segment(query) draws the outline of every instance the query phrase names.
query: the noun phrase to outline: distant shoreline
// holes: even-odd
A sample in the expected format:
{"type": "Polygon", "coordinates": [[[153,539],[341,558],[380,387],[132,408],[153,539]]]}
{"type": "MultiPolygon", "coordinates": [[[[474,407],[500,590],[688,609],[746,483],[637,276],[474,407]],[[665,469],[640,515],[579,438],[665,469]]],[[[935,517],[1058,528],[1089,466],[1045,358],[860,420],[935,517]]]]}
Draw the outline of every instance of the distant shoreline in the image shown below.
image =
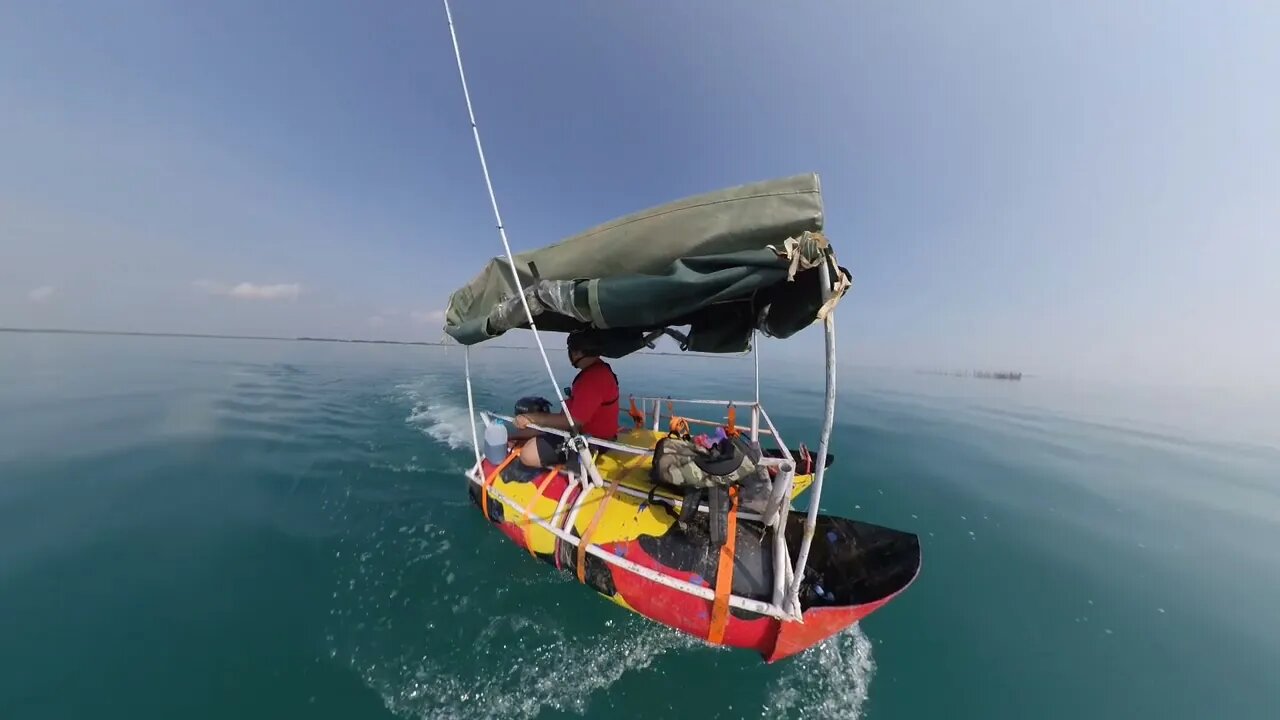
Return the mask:
{"type": "MultiPolygon", "coordinates": [[[[183,338],[293,342],[336,343],[457,348],[466,347],[459,343],[451,342],[372,340],[314,337],[294,337],[161,332],[92,330],[53,328],[28,328],[0,327],[0,333],[110,336],[183,338]]],[[[709,355],[704,353],[676,353],[657,351],[640,351],[634,354],[687,357],[713,357],[719,359],[735,359],[750,356],[746,354],[709,355]]],[[[487,350],[493,349],[510,350],[536,350],[536,347],[513,346],[484,343],[480,348],[487,350]]]]}
{"type": "MultiPolygon", "coordinates": [[[[88,330],[52,328],[22,328],[0,327],[0,332],[35,334],[60,334],[145,337],[161,337],[244,340],[300,342],[313,342],[434,346],[452,347],[458,345],[451,343],[416,341],[372,340],[316,337],[298,337],[235,335],[190,333],[88,330]]],[[[522,349],[512,346],[491,346],[512,349],[522,349]]]]}
{"type": "Polygon", "coordinates": [[[949,376],[954,377],[971,377],[983,379],[989,379],[1013,381],[1020,381],[1023,377],[1022,371],[948,371],[926,370],[918,370],[917,374],[949,376]]]}

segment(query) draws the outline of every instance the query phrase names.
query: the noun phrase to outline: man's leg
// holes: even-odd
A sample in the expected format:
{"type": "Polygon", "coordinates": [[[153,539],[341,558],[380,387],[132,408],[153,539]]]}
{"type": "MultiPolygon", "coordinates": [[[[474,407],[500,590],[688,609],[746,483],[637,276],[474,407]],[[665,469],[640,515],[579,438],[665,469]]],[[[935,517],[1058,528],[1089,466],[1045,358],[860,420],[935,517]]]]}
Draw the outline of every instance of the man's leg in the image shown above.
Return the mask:
{"type": "Polygon", "coordinates": [[[528,467],[539,468],[547,467],[559,461],[558,457],[559,453],[557,448],[545,434],[541,434],[525,442],[521,450],[520,459],[522,464],[528,467]]]}

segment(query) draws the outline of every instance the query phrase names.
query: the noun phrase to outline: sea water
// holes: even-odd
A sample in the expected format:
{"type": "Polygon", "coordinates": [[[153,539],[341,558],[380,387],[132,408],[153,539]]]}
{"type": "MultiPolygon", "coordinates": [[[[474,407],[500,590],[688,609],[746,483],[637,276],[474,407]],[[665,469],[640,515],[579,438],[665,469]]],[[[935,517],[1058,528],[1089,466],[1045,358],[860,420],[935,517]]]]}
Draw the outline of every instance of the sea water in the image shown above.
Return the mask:
{"type": "MultiPolygon", "coordinates": [[[[909,590],[855,628],[795,658],[770,666],[751,653],[716,649],[621,610],[519,551],[469,506],[460,472],[474,459],[459,349],[185,339],[0,334],[0,718],[859,718],[1274,718],[1280,703],[1280,550],[1280,407],[1274,392],[1199,391],[1029,378],[1013,383],[864,369],[845,363],[823,510],[918,533],[923,545],[923,574],[909,590]]],[[[750,392],[751,361],[646,357],[615,361],[625,392],[711,397],[750,392]]],[[[764,401],[791,443],[815,443],[823,396],[813,359],[771,363],[766,347],[764,401]]],[[[473,354],[478,406],[503,411],[520,395],[547,395],[540,361],[526,352],[492,349],[473,354]]]]}

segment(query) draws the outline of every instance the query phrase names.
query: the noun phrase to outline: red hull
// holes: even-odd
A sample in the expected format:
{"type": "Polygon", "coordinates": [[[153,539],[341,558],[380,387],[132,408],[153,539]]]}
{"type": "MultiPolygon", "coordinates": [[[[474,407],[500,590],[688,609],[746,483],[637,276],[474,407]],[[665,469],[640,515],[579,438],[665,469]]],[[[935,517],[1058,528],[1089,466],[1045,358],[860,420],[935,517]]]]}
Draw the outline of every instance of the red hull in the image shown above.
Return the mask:
{"type": "MultiPolygon", "coordinates": [[[[816,572],[818,583],[836,589],[822,597],[802,592],[803,622],[789,622],[734,609],[730,613],[722,645],[757,651],[769,663],[803,651],[840,632],[886,604],[912,582],[919,570],[920,550],[914,535],[838,518],[823,517],[825,523],[814,543],[810,565],[816,572]]],[[[640,575],[588,555],[585,582],[602,595],[650,619],[704,640],[711,631],[712,602],[645,579],[640,575]]],[[[665,534],[597,542],[601,548],[650,569],[708,588],[714,588],[716,565],[700,560],[709,553],[705,543],[695,544],[672,524],[665,534]]],[[[552,552],[536,552],[530,549],[529,523],[491,495],[489,501],[491,520],[513,542],[549,564],[573,571],[576,566],[576,547],[557,541],[552,552]]],[[[768,601],[772,582],[744,591],[737,576],[754,574],[735,572],[734,593],[768,601]]],[[[555,477],[540,497],[556,499],[567,489],[567,483],[555,477]]],[[[797,547],[802,516],[795,514],[788,526],[788,546],[797,547]]],[[[748,548],[759,539],[739,537],[738,548],[748,548]]],[[[762,528],[741,527],[739,533],[763,532],[762,528]]],[[[752,557],[740,556],[736,564],[749,565],[752,557]]],[[[478,498],[479,488],[472,482],[472,499],[478,498]]],[[[634,505],[635,512],[650,512],[642,506],[634,505]]],[[[542,477],[533,477],[528,484],[536,484],[542,477]]],[[[485,471],[493,472],[486,461],[485,471]]]]}

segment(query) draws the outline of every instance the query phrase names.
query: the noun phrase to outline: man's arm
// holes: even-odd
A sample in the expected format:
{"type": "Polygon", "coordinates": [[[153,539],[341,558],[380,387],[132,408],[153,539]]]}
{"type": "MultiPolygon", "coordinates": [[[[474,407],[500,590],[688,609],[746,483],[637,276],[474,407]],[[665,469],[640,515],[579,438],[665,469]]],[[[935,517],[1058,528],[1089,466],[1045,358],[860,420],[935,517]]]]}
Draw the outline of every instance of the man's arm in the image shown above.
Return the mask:
{"type": "Polygon", "coordinates": [[[514,423],[517,429],[508,435],[510,439],[526,439],[538,435],[540,431],[533,429],[528,425],[537,425],[543,427],[568,431],[570,426],[566,416],[562,413],[527,413],[514,417],[514,423]]]}

